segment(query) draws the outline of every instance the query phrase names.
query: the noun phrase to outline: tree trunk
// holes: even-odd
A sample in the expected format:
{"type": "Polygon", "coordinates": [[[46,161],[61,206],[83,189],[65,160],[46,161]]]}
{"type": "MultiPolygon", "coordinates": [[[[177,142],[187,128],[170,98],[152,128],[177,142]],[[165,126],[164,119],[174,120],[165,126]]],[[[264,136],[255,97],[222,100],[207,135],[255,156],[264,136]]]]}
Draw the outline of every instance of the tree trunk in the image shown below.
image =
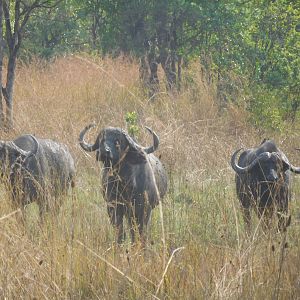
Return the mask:
{"type": "Polygon", "coordinates": [[[144,56],[140,58],[139,71],[139,76],[140,80],[144,86],[148,86],[149,84],[150,77],[149,70],[149,66],[147,62],[147,60],[145,56],[144,56]]]}
{"type": "Polygon", "coordinates": [[[300,105],[300,100],[296,99],[294,99],[293,101],[292,99],[290,114],[289,113],[291,121],[294,124],[296,120],[297,113],[299,109],[300,105]]]}
{"type": "Polygon", "coordinates": [[[6,86],[2,88],[3,97],[4,97],[6,105],[5,118],[5,127],[9,130],[13,128],[13,91],[14,85],[17,54],[19,50],[21,43],[21,36],[20,32],[23,25],[28,21],[29,15],[25,14],[23,22],[24,22],[21,26],[20,21],[20,7],[21,1],[17,0],[15,2],[15,19],[13,25],[13,31],[12,26],[10,12],[8,4],[5,0],[3,3],[3,13],[5,18],[6,32],[6,40],[8,48],[9,54],[8,60],[6,82],[6,86]]]}
{"type": "Polygon", "coordinates": [[[161,60],[161,64],[166,76],[167,82],[167,90],[171,91],[176,85],[176,76],[175,59],[171,57],[172,56],[165,53],[164,53],[160,56],[161,60]]]}
{"type": "Polygon", "coordinates": [[[4,124],[4,117],[2,97],[2,79],[3,61],[3,0],[0,0],[0,128],[2,128],[4,124]]]}
{"type": "Polygon", "coordinates": [[[7,129],[11,129],[13,126],[13,92],[15,76],[16,62],[17,55],[17,51],[13,51],[10,55],[8,62],[7,79],[6,87],[3,89],[4,91],[3,95],[6,103],[6,125],[7,129]]]}
{"type": "Polygon", "coordinates": [[[177,68],[177,85],[179,92],[181,88],[182,74],[182,56],[180,56],[178,57],[177,68]]]}
{"type": "MultiPolygon", "coordinates": [[[[46,7],[50,9],[55,7],[62,1],[58,0],[51,4],[52,1],[40,0],[34,0],[31,4],[27,3],[29,1],[14,0],[16,1],[0,0],[2,16],[2,20],[5,24],[5,37],[9,53],[7,73],[6,87],[2,87],[2,81],[1,84],[2,94],[5,100],[6,106],[6,122],[5,126],[10,130],[13,126],[13,92],[15,76],[16,65],[17,55],[21,45],[22,37],[24,30],[29,18],[32,14],[33,10],[46,7]],[[14,10],[11,9],[11,6],[14,7],[14,10]]],[[[1,55],[3,55],[3,51],[0,51],[1,55]]],[[[2,107],[2,117],[3,115],[3,105],[2,107]]]]}
{"type": "Polygon", "coordinates": [[[149,97],[152,98],[159,90],[159,86],[158,69],[158,63],[155,57],[155,55],[149,54],[148,57],[148,61],[150,70],[149,85],[149,97]]]}

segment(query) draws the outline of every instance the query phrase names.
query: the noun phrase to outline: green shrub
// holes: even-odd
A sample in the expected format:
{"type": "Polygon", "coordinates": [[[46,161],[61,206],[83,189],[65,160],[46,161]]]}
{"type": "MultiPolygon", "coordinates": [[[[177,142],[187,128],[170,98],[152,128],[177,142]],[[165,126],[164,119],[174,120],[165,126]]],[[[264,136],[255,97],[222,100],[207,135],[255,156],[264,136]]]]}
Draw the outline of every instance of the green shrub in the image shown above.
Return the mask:
{"type": "Polygon", "coordinates": [[[132,112],[127,112],[125,116],[125,119],[127,126],[128,133],[133,137],[135,137],[139,132],[139,128],[137,124],[138,116],[136,112],[134,111],[132,112]]]}

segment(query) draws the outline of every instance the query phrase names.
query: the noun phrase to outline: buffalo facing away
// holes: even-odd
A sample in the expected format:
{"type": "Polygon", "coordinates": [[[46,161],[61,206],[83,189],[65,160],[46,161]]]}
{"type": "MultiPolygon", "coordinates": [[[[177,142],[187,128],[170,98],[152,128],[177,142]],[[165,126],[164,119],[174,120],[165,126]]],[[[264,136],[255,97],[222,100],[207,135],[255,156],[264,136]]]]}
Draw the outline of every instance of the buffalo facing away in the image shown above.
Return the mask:
{"type": "Polygon", "coordinates": [[[288,212],[288,206],[290,198],[290,171],[299,174],[300,168],[291,165],[285,155],[276,145],[272,140],[264,140],[258,147],[245,150],[241,154],[236,164],[236,158],[241,149],[237,150],[232,156],[231,161],[231,165],[236,173],[236,188],[238,197],[242,207],[244,220],[248,230],[250,229],[251,221],[250,210],[252,206],[257,213],[260,220],[263,216],[263,226],[269,227],[271,218],[275,211],[279,219],[278,228],[283,232],[290,223],[290,217],[286,219],[288,212]]]}
{"type": "Polygon", "coordinates": [[[23,135],[12,141],[0,141],[0,168],[2,175],[8,179],[9,187],[13,200],[14,205],[22,209],[28,204],[35,201],[39,207],[40,216],[42,217],[45,211],[52,209],[58,209],[60,203],[59,199],[50,199],[54,197],[56,198],[61,194],[65,192],[70,184],[74,186],[75,167],[73,158],[65,145],[46,139],[37,138],[32,135],[23,135]]]}
{"type": "Polygon", "coordinates": [[[87,131],[96,125],[92,124],[84,128],[80,134],[79,141],[81,146],[84,150],[89,152],[96,151],[96,157],[97,161],[102,161],[104,167],[102,173],[102,184],[104,197],[107,203],[107,209],[111,222],[116,229],[117,240],[119,244],[125,239],[125,235],[123,227],[123,217],[128,219],[132,242],[135,242],[135,234],[137,230],[143,242],[144,240],[144,229],[147,225],[150,217],[151,211],[159,202],[163,197],[167,190],[167,176],[162,164],[158,158],[152,154],[157,148],[159,144],[159,138],[151,129],[147,128],[153,137],[153,145],[146,148],[139,145],[123,130],[119,128],[109,127],[102,130],[97,137],[94,144],[89,144],[84,141],[84,137],[87,131]]]}

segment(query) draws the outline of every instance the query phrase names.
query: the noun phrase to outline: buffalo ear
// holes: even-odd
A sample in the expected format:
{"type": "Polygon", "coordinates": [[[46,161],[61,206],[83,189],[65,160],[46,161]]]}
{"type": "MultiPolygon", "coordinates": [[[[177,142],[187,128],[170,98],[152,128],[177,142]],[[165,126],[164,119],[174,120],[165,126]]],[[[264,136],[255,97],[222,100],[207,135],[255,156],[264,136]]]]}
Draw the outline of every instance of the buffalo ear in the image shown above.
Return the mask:
{"type": "Polygon", "coordinates": [[[289,169],[290,169],[290,164],[287,158],[284,154],[280,154],[279,157],[280,161],[281,159],[283,170],[286,171],[289,169]]]}
{"type": "Polygon", "coordinates": [[[290,169],[290,164],[283,160],[282,159],[282,164],[284,172],[290,169]]]}
{"type": "Polygon", "coordinates": [[[147,159],[146,160],[146,155],[143,150],[133,149],[129,148],[128,153],[127,151],[126,159],[129,163],[134,164],[138,164],[145,163],[147,159]]]}
{"type": "Polygon", "coordinates": [[[143,150],[141,146],[137,144],[132,137],[131,137],[124,131],[122,131],[123,134],[128,143],[128,149],[124,151],[127,151],[127,153],[126,157],[127,161],[133,164],[137,164],[141,163],[146,162],[146,154],[143,150]]]}

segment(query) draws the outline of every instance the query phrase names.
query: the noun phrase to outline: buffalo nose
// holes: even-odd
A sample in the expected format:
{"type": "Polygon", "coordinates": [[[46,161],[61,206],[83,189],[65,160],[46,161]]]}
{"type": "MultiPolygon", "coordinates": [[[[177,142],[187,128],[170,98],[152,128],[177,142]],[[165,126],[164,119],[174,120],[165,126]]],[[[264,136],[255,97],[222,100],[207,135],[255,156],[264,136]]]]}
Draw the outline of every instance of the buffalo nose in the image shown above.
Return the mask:
{"type": "Polygon", "coordinates": [[[278,181],[278,177],[270,177],[266,179],[269,181],[272,182],[277,182],[278,181]]]}
{"type": "Polygon", "coordinates": [[[269,174],[266,179],[268,179],[266,180],[270,182],[274,182],[278,181],[278,177],[277,174],[269,174]]]}

